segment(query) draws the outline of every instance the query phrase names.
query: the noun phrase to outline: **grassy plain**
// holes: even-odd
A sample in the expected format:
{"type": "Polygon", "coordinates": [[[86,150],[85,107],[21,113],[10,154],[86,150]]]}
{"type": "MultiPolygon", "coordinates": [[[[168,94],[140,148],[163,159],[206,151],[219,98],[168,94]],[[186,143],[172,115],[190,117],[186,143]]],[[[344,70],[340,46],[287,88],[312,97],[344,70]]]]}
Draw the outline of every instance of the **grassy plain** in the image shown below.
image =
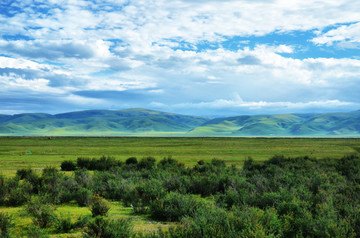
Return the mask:
{"type": "MultiPolygon", "coordinates": [[[[12,177],[18,169],[25,168],[41,169],[47,166],[59,167],[63,160],[75,160],[79,157],[94,157],[98,158],[103,155],[112,156],[123,161],[132,156],[139,158],[150,156],[160,160],[164,157],[170,156],[188,166],[192,166],[199,160],[209,161],[214,158],[225,160],[229,164],[234,164],[240,167],[247,158],[251,157],[255,160],[266,160],[276,154],[294,157],[307,155],[317,158],[333,157],[338,158],[349,154],[360,153],[360,138],[338,138],[334,139],[318,138],[177,138],[121,137],[54,137],[50,139],[46,137],[0,137],[0,174],[12,177]]],[[[162,223],[152,221],[145,216],[137,216],[132,213],[132,209],[124,207],[118,202],[111,202],[110,217],[132,217],[135,231],[148,233],[156,230],[159,225],[165,230],[172,223],[162,223]]],[[[25,214],[23,207],[0,207],[0,212],[6,212],[12,215],[16,222],[15,233],[19,234],[26,227],[32,224],[31,218],[25,214]]],[[[81,208],[74,204],[64,204],[57,207],[57,214],[70,214],[74,220],[80,215],[90,214],[89,208],[81,208]]],[[[82,232],[72,233],[70,237],[80,237],[82,232]]],[[[60,235],[54,233],[53,237],[67,237],[68,234],[60,235]]]]}
{"type": "Polygon", "coordinates": [[[162,138],[156,137],[152,138],[146,137],[53,137],[49,139],[46,137],[0,137],[0,173],[9,176],[14,175],[17,169],[26,168],[40,169],[49,166],[59,167],[62,161],[67,160],[75,160],[79,157],[94,157],[98,158],[103,155],[108,156],[114,156],[116,159],[123,160],[133,156],[140,158],[147,156],[151,156],[159,160],[164,157],[171,156],[175,159],[184,163],[189,166],[193,165],[199,160],[209,161],[214,158],[226,160],[227,164],[234,164],[238,166],[242,166],[244,160],[251,156],[255,160],[265,160],[274,155],[295,156],[302,156],[306,155],[317,158],[334,157],[338,158],[344,155],[356,153],[360,153],[360,138],[263,138],[188,138],[166,137],[162,138]]]}

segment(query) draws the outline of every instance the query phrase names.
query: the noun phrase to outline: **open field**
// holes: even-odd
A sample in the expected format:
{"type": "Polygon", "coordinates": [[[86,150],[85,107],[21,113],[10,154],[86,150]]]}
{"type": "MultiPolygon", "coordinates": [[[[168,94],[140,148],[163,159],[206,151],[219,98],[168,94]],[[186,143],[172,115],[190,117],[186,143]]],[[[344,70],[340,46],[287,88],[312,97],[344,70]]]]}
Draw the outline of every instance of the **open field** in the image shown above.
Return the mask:
{"type": "MultiPolygon", "coordinates": [[[[151,156],[159,161],[165,157],[171,156],[187,166],[192,167],[200,160],[211,163],[213,158],[224,160],[227,165],[233,164],[240,168],[250,156],[255,161],[264,161],[275,155],[283,155],[287,157],[309,156],[313,158],[340,158],[346,155],[360,154],[360,138],[242,138],[165,138],[131,137],[56,137],[49,138],[45,137],[0,137],[0,173],[11,179],[18,169],[31,168],[40,171],[36,173],[41,177],[40,169],[51,166],[58,168],[63,160],[75,160],[79,157],[99,158],[103,155],[111,156],[123,161],[134,156],[139,159],[151,156]]],[[[136,214],[129,205],[125,206],[124,201],[128,198],[121,193],[117,199],[111,199],[112,195],[104,193],[110,205],[109,219],[129,218],[132,220],[133,232],[147,234],[157,231],[159,226],[165,231],[180,224],[180,220],[167,222],[152,220],[149,214],[136,214]]],[[[218,170],[222,175],[216,174],[202,175],[198,172],[192,174],[193,183],[180,186],[190,186],[186,195],[180,194],[181,199],[194,199],[207,204],[217,204],[222,195],[217,192],[205,192],[200,182],[216,183],[216,178],[229,175],[230,171],[218,170]],[[213,179],[207,181],[209,176],[213,179]],[[200,190],[195,190],[198,185],[200,190]]],[[[121,181],[113,188],[121,188],[120,184],[134,183],[126,189],[130,192],[137,189],[146,189],[148,184],[157,186],[165,181],[158,182],[166,177],[155,172],[151,181],[144,179],[143,173],[149,175],[148,171],[136,172],[136,167],[125,167],[121,170],[124,176],[111,181],[121,181]],[[125,182],[126,174],[131,174],[129,182],[125,182]]],[[[4,206],[5,202],[0,208],[1,213],[10,214],[15,221],[14,234],[19,235],[28,227],[33,224],[31,216],[25,212],[26,205],[22,204],[18,206],[4,206]]],[[[70,214],[73,223],[82,215],[91,215],[90,210],[86,207],[79,207],[74,200],[56,204],[56,216],[70,214]]],[[[311,178],[317,171],[314,166],[320,166],[319,160],[299,160],[305,163],[290,160],[298,166],[304,166],[306,173],[311,178]],[[307,168],[306,162],[313,164],[307,168]],[[308,173],[308,169],[314,170],[308,173]]],[[[80,237],[84,234],[82,229],[73,230],[71,234],[59,234],[54,231],[54,226],[45,229],[54,237],[80,237]]],[[[258,192],[252,193],[248,191],[246,196],[250,196],[247,201],[250,205],[255,206],[263,199],[258,192]]],[[[293,183],[293,170],[288,170],[290,174],[282,178],[290,181],[283,183],[285,187],[293,183]]],[[[325,170],[325,165],[317,176],[322,179],[325,172],[333,173],[325,170]]],[[[137,193],[133,193],[131,200],[136,205],[137,193]]],[[[90,172],[91,176],[102,178],[100,173],[90,172]]],[[[158,199],[168,199],[170,195],[163,195],[158,199]]],[[[65,174],[74,177],[74,172],[65,172],[65,174]]],[[[302,172],[298,172],[299,180],[303,176],[302,172]]],[[[278,190],[276,196],[284,196],[278,190]]],[[[185,172],[179,172],[178,176],[183,176],[185,172]]],[[[97,186],[93,186],[91,191],[95,191],[97,186]]],[[[275,196],[273,192],[265,196],[275,196]]],[[[254,172],[255,180],[259,179],[256,174],[254,172]]],[[[93,181],[102,181],[93,177],[93,181]]],[[[17,187],[21,188],[22,180],[17,187]]],[[[253,183],[249,176],[249,184],[253,183]]],[[[257,167],[263,170],[267,167],[257,167]]],[[[329,167],[335,164],[330,162],[329,167]]],[[[61,174],[58,178],[64,179],[61,174]]],[[[281,168],[277,167],[282,174],[281,168]]],[[[333,220],[334,224],[339,221],[333,220]]],[[[178,192],[177,187],[174,193],[178,192]]],[[[269,184],[273,184],[269,179],[269,184]]],[[[61,189],[69,189],[65,187],[61,189]]]]}
{"type": "Polygon", "coordinates": [[[338,158],[342,156],[360,152],[360,138],[338,138],[334,139],[320,138],[162,138],[116,137],[93,138],[87,137],[54,137],[50,140],[46,137],[0,137],[0,174],[9,175],[14,175],[17,169],[26,168],[43,168],[47,166],[54,166],[58,167],[63,160],[75,160],[79,157],[99,157],[103,155],[109,156],[113,156],[117,159],[124,160],[132,156],[140,158],[147,156],[151,156],[159,160],[164,157],[171,156],[175,159],[191,166],[201,159],[208,161],[214,158],[226,160],[227,164],[233,164],[242,166],[244,160],[251,156],[254,160],[265,160],[274,155],[294,156],[304,156],[306,155],[317,158],[334,157],[338,158]]]}

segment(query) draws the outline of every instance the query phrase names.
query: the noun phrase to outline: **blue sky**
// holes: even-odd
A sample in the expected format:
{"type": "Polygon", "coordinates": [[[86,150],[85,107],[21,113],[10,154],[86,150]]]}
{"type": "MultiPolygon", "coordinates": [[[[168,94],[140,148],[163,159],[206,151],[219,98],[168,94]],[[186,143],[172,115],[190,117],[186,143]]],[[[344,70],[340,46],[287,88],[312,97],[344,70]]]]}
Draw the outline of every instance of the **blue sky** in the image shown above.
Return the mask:
{"type": "Polygon", "coordinates": [[[0,8],[0,114],[13,114],[27,112],[40,112],[55,113],[91,109],[121,109],[138,107],[194,115],[217,116],[250,114],[345,111],[360,110],[360,1],[340,0],[210,0],[204,1],[176,0],[172,1],[160,0],[51,0],[47,1],[29,0],[1,0],[0,8]]]}

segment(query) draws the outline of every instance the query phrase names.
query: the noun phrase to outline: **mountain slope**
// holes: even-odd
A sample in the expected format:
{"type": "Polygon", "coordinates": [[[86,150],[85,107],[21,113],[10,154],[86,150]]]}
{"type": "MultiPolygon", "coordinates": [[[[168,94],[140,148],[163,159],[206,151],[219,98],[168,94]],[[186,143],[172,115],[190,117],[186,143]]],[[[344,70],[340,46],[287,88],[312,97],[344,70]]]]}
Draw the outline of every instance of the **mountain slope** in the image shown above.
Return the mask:
{"type": "Polygon", "coordinates": [[[50,135],[48,134],[58,135],[115,135],[150,132],[186,132],[208,121],[208,119],[200,117],[182,115],[162,112],[144,109],[128,109],[115,111],[107,110],[93,110],[65,113],[53,115],[47,114],[20,114],[9,116],[4,115],[3,119],[0,123],[0,134],[31,135],[50,135]]]}
{"type": "Polygon", "coordinates": [[[196,128],[189,132],[190,135],[206,135],[229,136],[360,136],[360,111],[356,111],[354,112],[341,113],[305,114],[290,114],[268,115],[242,116],[236,117],[220,118],[208,121],[201,126],[196,128]]]}
{"type": "Polygon", "coordinates": [[[92,110],[72,112],[53,115],[41,113],[31,113],[12,115],[0,115],[0,135],[99,135],[103,136],[112,135],[118,136],[125,135],[171,135],[194,136],[316,136],[323,137],[360,136],[360,111],[349,112],[345,113],[330,113],[290,114],[244,116],[221,118],[210,120],[206,118],[193,116],[188,116],[145,109],[135,108],[136,109],[116,110],[92,110]]]}

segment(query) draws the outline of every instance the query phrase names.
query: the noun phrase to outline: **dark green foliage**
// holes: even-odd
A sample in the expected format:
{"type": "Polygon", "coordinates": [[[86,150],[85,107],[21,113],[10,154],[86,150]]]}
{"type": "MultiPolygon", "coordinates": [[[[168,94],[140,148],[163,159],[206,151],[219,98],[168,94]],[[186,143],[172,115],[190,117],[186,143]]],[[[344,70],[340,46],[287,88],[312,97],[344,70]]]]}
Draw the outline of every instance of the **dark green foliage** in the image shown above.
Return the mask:
{"type": "Polygon", "coordinates": [[[79,191],[76,191],[74,196],[77,203],[80,207],[83,207],[88,206],[92,196],[92,191],[88,189],[81,187],[77,190],[79,191]]]}
{"type": "Polygon", "coordinates": [[[98,159],[94,158],[92,159],[88,158],[84,158],[80,157],[77,159],[77,168],[82,169],[92,170],[103,171],[109,170],[113,168],[121,166],[122,163],[120,161],[116,161],[115,158],[111,157],[102,156],[102,157],[98,159]]]}
{"type": "Polygon", "coordinates": [[[126,166],[127,165],[136,165],[138,162],[136,157],[131,157],[129,158],[125,161],[126,166]]]}
{"type": "Polygon", "coordinates": [[[156,159],[152,157],[149,157],[141,159],[137,165],[138,169],[144,169],[148,170],[152,169],[155,165],[156,160],[154,160],[156,159]]]}
{"type": "Polygon", "coordinates": [[[34,172],[33,171],[33,170],[29,168],[27,169],[21,169],[16,171],[16,176],[19,177],[20,180],[26,179],[32,176],[34,172]]]}
{"type": "Polygon", "coordinates": [[[106,216],[110,208],[110,206],[108,202],[103,198],[100,196],[96,194],[94,194],[90,200],[89,204],[89,208],[93,216],[93,217],[98,216],[106,216]]]}
{"type": "Polygon", "coordinates": [[[5,176],[1,175],[0,176],[0,205],[3,205],[5,202],[6,196],[7,198],[8,191],[7,186],[7,182],[5,176]]]}
{"type": "Polygon", "coordinates": [[[14,225],[13,220],[11,216],[5,213],[1,212],[0,213],[0,237],[2,238],[6,238],[11,237],[11,229],[14,225]]]}
{"type": "Polygon", "coordinates": [[[224,169],[222,168],[226,167],[225,161],[223,160],[216,159],[212,159],[211,164],[212,165],[221,169],[224,169]]]}
{"type": "Polygon", "coordinates": [[[6,202],[7,205],[12,206],[19,206],[24,204],[32,193],[33,189],[32,185],[27,181],[19,181],[15,178],[9,180],[8,187],[9,190],[6,202]]]}
{"type": "Polygon", "coordinates": [[[87,169],[91,167],[91,162],[90,158],[86,158],[81,157],[77,158],[77,164],[76,162],[77,168],[82,169],[87,169]]]}
{"type": "Polygon", "coordinates": [[[133,209],[134,213],[141,214],[143,214],[147,212],[148,208],[152,201],[158,200],[162,198],[166,195],[165,189],[162,187],[162,183],[158,180],[152,179],[142,183],[140,183],[135,186],[131,192],[130,190],[126,197],[122,198],[125,204],[130,204],[130,205],[133,209]]]}
{"type": "MultiPolygon", "coordinates": [[[[87,236],[108,237],[127,237],[131,235],[130,222],[122,220],[117,221],[98,216],[106,216],[110,207],[105,199],[113,199],[133,208],[134,213],[143,214],[155,220],[178,222],[178,226],[146,236],[153,237],[330,237],[360,237],[360,160],[358,156],[353,155],[338,159],[326,159],[318,160],[307,156],[292,158],[277,155],[266,161],[261,162],[250,159],[246,160],[242,169],[233,166],[227,167],[222,160],[214,159],[209,163],[201,160],[192,168],[187,168],[170,157],[164,159],[157,163],[154,158],[148,157],[139,161],[129,158],[124,166],[96,167],[97,171],[89,173],[85,167],[74,172],[74,177],[66,176],[54,168],[45,168],[41,176],[27,170],[21,172],[14,178],[8,179],[0,176],[0,201],[4,204],[21,205],[29,196],[33,196],[26,209],[34,218],[34,223],[42,227],[48,226],[52,219],[52,206],[47,202],[58,203],[76,201],[81,206],[88,204],[93,217],[88,223],[88,217],[84,217],[73,223],[67,215],[57,219],[54,227],[59,232],[66,232],[87,226],[86,231],[87,236]],[[33,194],[47,195],[41,197],[33,194]]],[[[84,164],[88,163],[89,168],[94,169],[92,163],[111,161],[106,156],[101,159],[77,159],[84,164]]]]}
{"type": "Polygon", "coordinates": [[[77,170],[74,173],[75,180],[80,186],[85,188],[89,188],[91,182],[91,178],[90,174],[87,169],[83,169],[85,168],[77,170]]]}
{"type": "Polygon", "coordinates": [[[101,216],[97,216],[92,220],[88,223],[87,228],[85,231],[85,237],[90,237],[113,238],[126,238],[131,237],[132,233],[132,229],[130,220],[124,219],[110,220],[112,219],[105,218],[101,216]]]}
{"type": "Polygon", "coordinates": [[[40,190],[41,194],[47,194],[47,195],[52,203],[57,204],[61,203],[62,200],[64,200],[63,196],[64,194],[69,192],[69,190],[73,190],[69,184],[65,183],[66,179],[63,173],[60,173],[56,168],[52,167],[48,167],[43,169],[42,177],[41,178],[42,184],[40,190]]]}
{"type": "Polygon", "coordinates": [[[159,167],[163,168],[164,169],[170,168],[176,166],[180,165],[179,164],[178,161],[174,159],[170,156],[166,157],[168,158],[163,158],[163,159],[159,161],[158,166],[159,167]]]}
{"type": "Polygon", "coordinates": [[[91,215],[83,216],[81,214],[81,217],[80,215],[75,223],[73,223],[73,228],[82,228],[86,227],[86,226],[92,217],[91,215]]]}
{"type": "Polygon", "coordinates": [[[50,237],[48,233],[43,229],[42,230],[39,226],[31,225],[23,232],[23,236],[25,237],[32,238],[46,238],[50,237]]]}
{"type": "Polygon", "coordinates": [[[158,200],[153,201],[150,205],[150,213],[152,218],[157,220],[168,221],[178,221],[182,218],[186,216],[192,216],[195,211],[201,206],[204,206],[204,203],[202,201],[191,195],[185,195],[174,192],[171,192],[164,197],[158,200]]]}
{"type": "Polygon", "coordinates": [[[35,196],[36,197],[32,197],[26,205],[26,209],[27,213],[33,217],[33,221],[36,226],[37,224],[40,228],[44,228],[46,227],[54,221],[55,215],[55,210],[54,206],[48,203],[47,198],[35,196]]]}
{"type": "Polygon", "coordinates": [[[223,238],[231,237],[235,237],[234,232],[235,229],[230,222],[229,215],[225,210],[219,208],[207,206],[209,207],[204,206],[199,209],[194,213],[193,217],[188,217],[183,219],[181,223],[185,225],[175,230],[170,230],[171,236],[190,237],[195,237],[199,238],[206,237],[225,237],[223,238]]]}
{"type": "Polygon", "coordinates": [[[67,215],[59,213],[61,214],[56,218],[54,222],[55,224],[55,228],[58,233],[69,233],[74,227],[75,229],[75,224],[71,221],[71,217],[68,213],[67,215]]]}
{"type": "Polygon", "coordinates": [[[350,155],[338,160],[338,163],[336,164],[336,168],[341,174],[345,176],[350,180],[355,180],[355,182],[360,183],[360,169],[359,171],[360,164],[360,160],[358,155],[350,155]]]}
{"type": "Polygon", "coordinates": [[[60,166],[62,171],[72,171],[76,170],[77,167],[74,161],[68,160],[67,161],[63,161],[61,164],[61,166],[60,166]]]}

